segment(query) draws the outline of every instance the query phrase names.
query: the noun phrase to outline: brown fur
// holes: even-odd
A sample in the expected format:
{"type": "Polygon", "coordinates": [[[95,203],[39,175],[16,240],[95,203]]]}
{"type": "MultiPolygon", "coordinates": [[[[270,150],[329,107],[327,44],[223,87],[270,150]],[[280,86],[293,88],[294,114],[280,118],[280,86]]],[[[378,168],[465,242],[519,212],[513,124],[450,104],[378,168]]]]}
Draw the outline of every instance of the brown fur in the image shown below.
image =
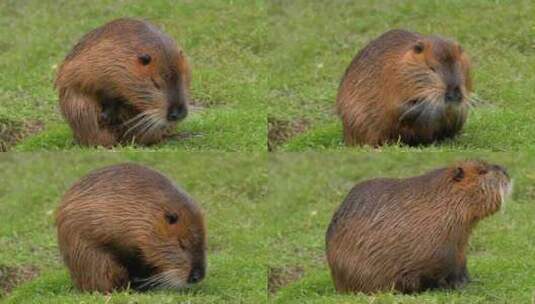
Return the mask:
{"type": "Polygon", "coordinates": [[[344,138],[347,145],[367,145],[377,146],[386,143],[400,141],[410,145],[427,144],[447,138],[452,137],[460,131],[466,119],[469,102],[469,94],[472,89],[469,58],[457,43],[433,36],[426,36],[402,30],[392,30],[385,33],[361,50],[348,68],[340,85],[337,98],[337,110],[343,122],[344,138]],[[446,99],[447,94],[458,92],[460,98],[446,99]]]}
{"type": "Polygon", "coordinates": [[[118,19],[88,33],[78,42],[67,56],[58,71],[55,85],[59,93],[59,100],[62,113],[73,131],[75,139],[81,144],[93,146],[98,145],[109,147],[119,143],[153,144],[163,140],[165,136],[175,125],[176,121],[184,118],[187,113],[187,102],[189,93],[190,71],[186,57],[174,41],[148,22],[130,19],[118,19]],[[143,62],[142,57],[150,56],[149,62],[143,62]],[[170,112],[181,114],[171,119],[170,112]]]}
{"type": "Polygon", "coordinates": [[[126,288],[130,286],[136,289],[144,290],[156,287],[179,288],[200,281],[205,275],[205,227],[202,212],[193,200],[184,192],[176,187],[164,176],[149,168],[132,164],[124,164],[108,167],[92,172],[73,185],[64,196],[57,211],[56,220],[60,252],[76,287],[83,291],[109,292],[126,288]]]}
{"type": "Polygon", "coordinates": [[[505,196],[510,190],[511,183],[506,171],[501,167],[480,161],[466,161],[451,167],[436,170],[423,175],[404,179],[381,178],[362,182],[354,187],[334,215],[326,235],[327,258],[336,289],[340,292],[359,292],[370,293],[394,290],[405,293],[419,292],[427,289],[438,288],[458,288],[463,286],[469,281],[466,263],[466,249],[470,233],[478,221],[496,212],[500,207],[505,196]]]}

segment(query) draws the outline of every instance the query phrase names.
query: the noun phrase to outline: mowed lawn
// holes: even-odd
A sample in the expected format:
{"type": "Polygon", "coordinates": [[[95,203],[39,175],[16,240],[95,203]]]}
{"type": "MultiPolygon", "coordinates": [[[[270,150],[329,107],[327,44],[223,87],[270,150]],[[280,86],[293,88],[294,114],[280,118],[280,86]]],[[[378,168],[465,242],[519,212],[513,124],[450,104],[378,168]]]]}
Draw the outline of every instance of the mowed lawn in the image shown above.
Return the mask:
{"type": "Polygon", "coordinates": [[[302,154],[280,153],[271,157],[269,179],[270,189],[267,201],[273,211],[270,226],[275,237],[270,245],[269,270],[270,297],[273,303],[454,303],[462,304],[485,303],[532,303],[535,292],[535,159],[534,154],[430,153],[325,153],[311,152],[302,154]],[[358,182],[377,177],[405,177],[422,174],[430,170],[448,165],[455,160],[480,158],[506,166],[514,180],[514,191],[504,210],[480,222],[471,237],[468,252],[468,267],[472,280],[464,289],[457,291],[432,291],[417,295],[403,295],[387,293],[370,296],[362,295],[340,295],[335,292],[325,257],[325,233],[333,214],[353,186],[358,182]]]}
{"type": "Polygon", "coordinates": [[[266,270],[268,239],[261,227],[267,210],[261,200],[266,191],[267,177],[265,157],[261,155],[252,155],[204,153],[198,155],[191,153],[86,153],[9,153],[0,155],[0,165],[4,177],[0,186],[0,302],[5,303],[253,303],[264,303],[266,299],[267,274],[266,270]],[[120,292],[107,295],[77,292],[73,287],[65,266],[61,262],[57,245],[54,221],[54,212],[63,194],[74,182],[94,169],[127,161],[148,165],[165,174],[189,193],[204,208],[207,224],[207,275],[201,283],[188,290],[180,291],[157,291],[148,293],[120,292]],[[13,290],[6,296],[7,288],[13,290]]]}
{"type": "MultiPolygon", "coordinates": [[[[473,64],[473,77],[476,96],[483,101],[470,111],[463,133],[455,139],[426,148],[426,150],[519,150],[535,146],[533,131],[535,127],[535,20],[535,3],[529,0],[493,1],[482,0],[466,1],[462,0],[370,1],[350,1],[346,0],[324,1],[297,0],[293,1],[271,1],[268,12],[272,32],[276,34],[276,48],[270,55],[276,59],[270,84],[272,89],[268,104],[268,111],[273,144],[277,150],[292,150],[343,149],[341,124],[335,113],[334,106],[339,83],[347,67],[360,49],[387,30],[401,28],[428,34],[436,34],[457,40],[471,57],[473,64]]],[[[389,146],[381,150],[398,150],[399,146],[389,146]]],[[[402,147],[402,151],[422,149],[402,147]]]]}
{"type": "Polygon", "coordinates": [[[192,67],[192,94],[193,106],[188,117],[177,128],[178,135],[165,143],[144,149],[149,150],[210,150],[243,151],[265,150],[267,134],[265,101],[269,92],[267,86],[268,68],[262,60],[270,47],[266,38],[268,29],[264,1],[221,1],[217,0],[199,1],[122,1],[100,0],[95,1],[8,0],[0,2],[0,103],[0,150],[58,150],[75,149],[70,129],[59,113],[57,92],[52,88],[57,68],[67,53],[85,33],[116,18],[123,17],[133,17],[149,20],[161,28],[180,44],[188,57],[192,67]]]}

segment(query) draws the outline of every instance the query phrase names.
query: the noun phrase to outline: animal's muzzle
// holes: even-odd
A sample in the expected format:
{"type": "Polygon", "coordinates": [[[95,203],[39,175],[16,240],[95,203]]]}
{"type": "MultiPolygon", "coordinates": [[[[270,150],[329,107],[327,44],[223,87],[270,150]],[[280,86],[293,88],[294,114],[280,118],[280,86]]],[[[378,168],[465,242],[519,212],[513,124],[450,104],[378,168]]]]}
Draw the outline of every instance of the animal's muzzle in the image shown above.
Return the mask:
{"type": "Polygon", "coordinates": [[[187,116],[188,112],[187,108],[188,107],[183,104],[178,104],[180,105],[175,105],[169,106],[167,113],[167,120],[170,121],[178,121],[183,119],[187,116]]]}
{"type": "Polygon", "coordinates": [[[458,103],[462,100],[463,96],[463,95],[459,86],[456,86],[448,88],[445,94],[445,101],[448,103],[458,103]]]}

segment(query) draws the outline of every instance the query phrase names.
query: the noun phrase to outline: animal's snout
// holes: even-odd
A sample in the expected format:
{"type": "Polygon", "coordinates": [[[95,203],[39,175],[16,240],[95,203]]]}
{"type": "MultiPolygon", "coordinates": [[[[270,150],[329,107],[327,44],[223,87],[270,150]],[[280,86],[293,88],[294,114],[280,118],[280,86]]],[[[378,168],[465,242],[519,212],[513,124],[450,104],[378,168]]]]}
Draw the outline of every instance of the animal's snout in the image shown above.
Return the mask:
{"type": "Polygon", "coordinates": [[[176,121],[184,119],[187,116],[188,112],[187,108],[184,104],[181,104],[177,105],[173,105],[168,108],[167,115],[167,120],[170,121],[176,121]]]}
{"type": "Polygon", "coordinates": [[[187,282],[191,284],[194,284],[199,282],[203,279],[205,275],[205,271],[204,267],[194,267],[191,271],[188,278],[187,282]]]}
{"type": "Polygon", "coordinates": [[[509,178],[509,175],[506,169],[506,168],[503,167],[498,165],[491,165],[492,169],[500,172],[505,175],[505,176],[509,178]]]}
{"type": "Polygon", "coordinates": [[[461,90],[459,86],[455,86],[447,89],[445,96],[445,101],[448,103],[459,102],[461,101],[463,96],[461,90]]]}

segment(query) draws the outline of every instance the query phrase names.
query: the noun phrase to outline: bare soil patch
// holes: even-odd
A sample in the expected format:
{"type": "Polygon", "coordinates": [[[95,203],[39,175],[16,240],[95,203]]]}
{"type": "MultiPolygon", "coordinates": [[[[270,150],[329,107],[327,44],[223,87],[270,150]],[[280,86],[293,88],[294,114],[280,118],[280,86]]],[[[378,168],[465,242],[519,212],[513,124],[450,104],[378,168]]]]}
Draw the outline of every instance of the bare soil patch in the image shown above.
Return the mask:
{"type": "Polygon", "coordinates": [[[268,290],[270,294],[275,294],[279,289],[284,287],[300,279],[304,274],[304,269],[299,266],[287,266],[283,267],[270,267],[268,271],[268,290]]]}
{"type": "Polygon", "coordinates": [[[10,147],[19,142],[24,138],[30,135],[40,132],[44,128],[44,124],[40,121],[35,120],[31,121],[23,122],[0,118],[0,152],[8,151],[10,147]]]}
{"type": "Polygon", "coordinates": [[[310,125],[309,121],[305,119],[300,118],[289,121],[290,120],[283,120],[272,117],[268,117],[268,151],[275,151],[277,147],[286,142],[291,138],[307,130],[310,125]]]}
{"type": "Polygon", "coordinates": [[[8,294],[15,288],[25,282],[29,281],[33,279],[39,275],[39,270],[36,266],[32,265],[12,266],[0,265],[0,297],[8,294]]]}

